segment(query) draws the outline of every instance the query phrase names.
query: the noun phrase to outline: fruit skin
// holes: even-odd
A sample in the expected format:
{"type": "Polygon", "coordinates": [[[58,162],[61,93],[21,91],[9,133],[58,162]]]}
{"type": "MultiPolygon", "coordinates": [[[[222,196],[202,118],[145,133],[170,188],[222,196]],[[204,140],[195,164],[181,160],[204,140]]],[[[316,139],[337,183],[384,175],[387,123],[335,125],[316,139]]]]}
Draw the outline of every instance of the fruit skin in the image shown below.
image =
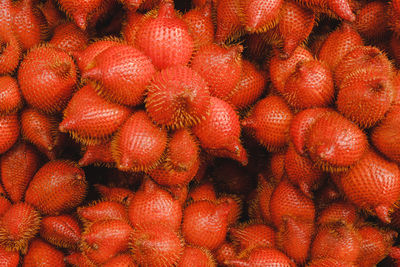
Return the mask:
{"type": "Polygon", "coordinates": [[[355,20],[354,25],[357,30],[360,34],[362,36],[367,39],[378,39],[383,37],[387,33],[388,29],[388,21],[389,21],[387,8],[388,9],[388,4],[377,1],[373,1],[366,4],[359,10],[355,20]]]}
{"type": "Polygon", "coordinates": [[[101,5],[102,0],[87,0],[83,1],[71,0],[58,0],[61,9],[72,18],[76,25],[83,30],[87,29],[89,19],[94,13],[101,5]]]}
{"type": "Polygon", "coordinates": [[[42,213],[52,215],[75,208],[82,201],[85,196],[87,188],[87,184],[84,171],[78,167],[76,163],[65,160],[55,160],[47,163],[39,169],[31,181],[25,195],[25,201],[33,205],[42,213]]]}
{"type": "Polygon", "coordinates": [[[63,50],[68,53],[75,51],[79,51],[86,47],[88,43],[88,37],[87,33],[78,28],[74,23],[70,22],[66,22],[59,25],[55,27],[52,39],[48,42],[58,48],[63,50]]]}
{"type": "Polygon", "coordinates": [[[81,231],[80,226],[75,218],[70,215],[59,215],[57,216],[49,216],[42,218],[41,223],[41,227],[39,232],[41,237],[48,242],[58,247],[69,248],[77,248],[79,242],[81,237],[81,231]]]}
{"type": "Polygon", "coordinates": [[[8,115],[0,115],[0,154],[2,154],[9,150],[17,140],[19,136],[20,126],[18,116],[17,114],[12,114],[8,115]]]}
{"type": "Polygon", "coordinates": [[[237,259],[231,259],[226,261],[227,266],[238,267],[247,266],[262,267],[266,266],[293,267],[297,265],[282,252],[276,249],[270,248],[258,247],[260,248],[255,248],[245,254],[237,259]]]}
{"type": "Polygon", "coordinates": [[[28,252],[25,256],[23,260],[22,267],[30,267],[41,266],[46,267],[57,266],[62,267],[66,266],[64,259],[64,254],[60,251],[52,246],[43,241],[39,239],[34,239],[31,243],[29,247],[28,252]]]}
{"type": "Polygon", "coordinates": [[[247,31],[252,32],[262,32],[267,30],[271,28],[276,24],[279,18],[281,9],[283,4],[283,0],[277,0],[269,2],[262,1],[258,0],[246,0],[241,2],[241,8],[244,16],[243,23],[247,31]]]}
{"type": "Polygon", "coordinates": [[[17,267],[19,263],[20,257],[18,252],[12,251],[7,251],[4,247],[0,246],[0,265],[6,267],[17,267]]]}
{"type": "Polygon", "coordinates": [[[16,112],[16,111],[22,107],[23,101],[21,93],[18,85],[16,79],[8,75],[4,75],[6,76],[0,76],[0,114],[8,114],[16,112]]]}
{"type": "Polygon", "coordinates": [[[208,250],[204,248],[196,247],[186,246],[181,257],[179,262],[177,266],[180,267],[192,266],[195,267],[216,267],[215,260],[214,262],[213,254],[208,250]]]}
{"type": "Polygon", "coordinates": [[[238,37],[244,32],[244,28],[242,24],[241,11],[241,6],[239,1],[221,0],[214,3],[216,11],[216,29],[214,41],[217,43],[221,44],[225,42],[236,39],[238,37]]]}
{"type": "Polygon", "coordinates": [[[115,219],[122,220],[128,222],[128,216],[126,208],[123,204],[113,201],[102,200],[104,201],[97,201],[87,206],[77,208],[77,213],[81,221],[82,221],[86,224],[102,220],[115,219]]]}
{"type": "Polygon", "coordinates": [[[265,247],[272,248],[276,248],[276,235],[274,229],[266,225],[258,223],[253,223],[245,223],[236,227],[232,227],[229,231],[230,237],[233,243],[237,247],[242,251],[256,247],[260,246],[265,247]]]}

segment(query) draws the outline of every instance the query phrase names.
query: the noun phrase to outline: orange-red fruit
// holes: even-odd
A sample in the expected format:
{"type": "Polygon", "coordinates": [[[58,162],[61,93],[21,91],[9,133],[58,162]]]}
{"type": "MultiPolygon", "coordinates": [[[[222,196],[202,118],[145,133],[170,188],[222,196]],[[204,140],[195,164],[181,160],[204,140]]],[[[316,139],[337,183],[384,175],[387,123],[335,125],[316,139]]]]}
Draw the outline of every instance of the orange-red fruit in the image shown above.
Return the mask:
{"type": "Polygon", "coordinates": [[[126,6],[130,12],[136,11],[139,7],[145,0],[120,0],[120,2],[126,6]]]}
{"type": "Polygon", "coordinates": [[[237,267],[249,267],[247,266],[256,267],[274,266],[283,267],[294,267],[297,265],[283,253],[276,249],[259,247],[261,248],[255,248],[242,257],[237,259],[227,260],[226,262],[228,266],[237,267]]]}
{"type": "Polygon", "coordinates": [[[244,31],[244,27],[242,25],[241,10],[240,1],[223,0],[219,0],[216,4],[216,22],[215,43],[223,43],[232,39],[234,39],[240,35],[244,31]]]}
{"type": "Polygon", "coordinates": [[[212,44],[201,47],[192,59],[191,64],[192,69],[202,76],[208,83],[211,96],[217,97],[225,100],[234,90],[241,78],[242,66],[241,53],[243,49],[242,45],[237,45],[228,47],[215,44],[212,44]]]}
{"type": "Polygon", "coordinates": [[[0,246],[0,265],[4,267],[17,267],[19,263],[20,257],[18,252],[12,251],[8,251],[2,246],[0,246]]]}
{"type": "Polygon", "coordinates": [[[328,66],[333,70],[336,68],[343,57],[354,48],[363,44],[362,38],[354,28],[350,24],[343,22],[341,26],[331,33],[329,35],[322,45],[319,51],[318,56],[318,60],[325,61],[328,66]]]}
{"type": "Polygon", "coordinates": [[[361,239],[359,234],[352,226],[342,225],[338,224],[338,225],[333,224],[325,227],[320,227],[318,230],[311,246],[311,259],[313,260],[321,258],[331,258],[339,261],[350,262],[355,262],[359,255],[360,251],[360,243],[361,239]]]}
{"type": "Polygon", "coordinates": [[[63,110],[68,100],[71,98],[73,90],[77,81],[76,67],[72,58],[65,52],[59,49],[44,45],[30,50],[25,56],[18,70],[18,82],[23,95],[28,104],[35,108],[48,113],[57,112],[63,110]]]}
{"type": "Polygon", "coordinates": [[[148,179],[143,182],[142,188],[136,192],[128,208],[128,212],[130,221],[133,226],[136,227],[140,225],[155,223],[161,223],[175,230],[178,230],[180,226],[182,218],[182,207],[178,200],[176,200],[166,191],[162,189],[151,180],[148,179]]]}
{"type": "Polygon", "coordinates": [[[87,256],[92,261],[97,264],[102,264],[118,254],[128,249],[129,237],[133,230],[131,226],[127,222],[116,219],[112,219],[108,220],[103,220],[95,222],[87,227],[82,234],[81,243],[81,249],[87,256]]]}
{"type": "Polygon", "coordinates": [[[369,149],[357,164],[341,177],[341,186],[347,198],[352,201],[356,205],[365,209],[374,210],[382,221],[386,222],[390,222],[389,211],[400,196],[400,171],[398,166],[394,163],[386,160],[374,152],[369,149]]]}
{"type": "Polygon", "coordinates": [[[216,267],[216,264],[210,251],[204,248],[198,247],[196,247],[186,246],[181,257],[177,266],[180,267],[186,267],[190,266],[197,267],[216,267]]]}
{"type": "Polygon", "coordinates": [[[84,267],[96,267],[96,265],[82,252],[74,252],[70,254],[65,256],[65,261],[71,265],[75,266],[84,267]]]}
{"type": "Polygon", "coordinates": [[[355,267],[354,263],[337,260],[334,258],[320,258],[322,259],[318,259],[310,261],[307,267],[355,267]]]}
{"type": "Polygon", "coordinates": [[[58,48],[63,50],[68,53],[75,51],[83,50],[87,46],[88,42],[88,38],[87,33],[83,31],[79,28],[75,24],[71,22],[67,22],[59,25],[55,28],[52,39],[48,42],[58,48]]]}
{"type": "MultiPolygon", "coordinates": [[[[400,163],[400,105],[395,105],[392,110],[387,113],[385,118],[377,126],[373,128],[371,135],[371,140],[373,145],[382,153],[387,157],[395,162],[400,163]]],[[[398,95],[400,92],[398,90],[398,95]]]]}
{"type": "Polygon", "coordinates": [[[152,62],[156,68],[161,69],[176,65],[186,65],[191,58],[193,51],[194,43],[189,31],[188,27],[184,21],[176,16],[173,1],[166,1],[160,4],[157,17],[149,19],[143,24],[137,32],[135,41],[135,45],[148,56],[151,58],[152,62]]]}
{"type": "Polygon", "coordinates": [[[389,22],[388,15],[388,4],[378,1],[374,1],[366,4],[358,11],[356,18],[354,22],[355,29],[365,38],[374,40],[379,38],[383,36],[388,30],[388,20],[389,22]]]}
{"type": "Polygon", "coordinates": [[[106,166],[114,163],[111,150],[111,143],[112,142],[109,141],[99,144],[87,145],[84,151],[84,153],[78,164],[81,166],[86,166],[92,164],[98,164],[100,165],[105,164],[106,166]]]}
{"type": "Polygon", "coordinates": [[[157,224],[143,225],[135,228],[130,237],[130,251],[138,264],[141,266],[152,267],[159,267],[176,266],[184,250],[182,239],[179,234],[171,228],[162,224],[156,223],[157,224]]]}
{"type": "Polygon", "coordinates": [[[296,109],[303,109],[315,107],[321,107],[328,106],[333,101],[335,90],[331,71],[325,64],[317,60],[312,60],[304,62],[297,62],[295,70],[288,78],[285,84],[283,96],[290,106],[296,109]]]}
{"type": "Polygon", "coordinates": [[[19,123],[18,116],[17,114],[13,114],[9,115],[0,115],[0,155],[10,149],[17,140],[19,136],[20,127],[19,123]]]}
{"type": "Polygon", "coordinates": [[[239,118],[235,111],[227,102],[215,97],[211,97],[210,102],[210,108],[208,116],[202,121],[200,123],[193,127],[193,132],[200,141],[200,146],[207,152],[212,155],[219,157],[228,157],[236,160],[246,166],[248,161],[246,149],[242,146],[239,138],[240,136],[240,127],[239,118]]]}
{"type": "Polygon", "coordinates": [[[154,125],[148,116],[144,111],[137,111],[123,124],[118,133],[113,140],[112,147],[113,157],[116,162],[118,169],[125,171],[132,170],[132,171],[147,170],[154,168],[161,160],[161,158],[167,145],[167,135],[166,131],[154,125]]]}
{"type": "Polygon", "coordinates": [[[266,73],[263,72],[256,67],[256,65],[247,60],[242,60],[242,72],[240,80],[232,92],[226,100],[238,109],[242,109],[256,102],[259,97],[263,94],[267,81],[266,73]]]}
{"type": "Polygon", "coordinates": [[[134,263],[134,259],[133,256],[129,253],[122,253],[112,258],[102,265],[104,267],[134,267],[138,266],[134,263]]]}
{"type": "Polygon", "coordinates": [[[281,57],[278,50],[275,50],[274,56],[270,59],[269,66],[270,78],[273,85],[276,90],[281,93],[284,93],[285,84],[288,78],[295,70],[298,63],[304,61],[308,61],[313,59],[313,55],[306,49],[300,46],[298,46],[294,51],[292,55],[288,58],[285,57],[281,57]]]}
{"type": "Polygon", "coordinates": [[[206,182],[191,189],[189,193],[188,198],[194,201],[206,200],[211,201],[213,202],[217,200],[216,193],[213,183],[209,182],[206,182]]]}
{"type": "Polygon", "coordinates": [[[12,77],[7,75],[8,76],[0,76],[0,114],[11,113],[17,111],[22,105],[22,96],[17,83],[16,79],[12,77]]]}
{"type": "Polygon", "coordinates": [[[48,30],[52,31],[54,27],[55,27],[62,22],[63,16],[63,15],[59,10],[55,1],[51,0],[47,0],[47,1],[37,4],[37,8],[40,10],[44,17],[46,21],[48,26],[48,30]]]}
{"type": "Polygon", "coordinates": [[[20,202],[11,206],[2,217],[0,221],[0,245],[4,247],[8,250],[19,251],[26,254],[27,247],[30,240],[33,237],[37,234],[40,226],[40,215],[38,211],[33,207],[29,204],[24,202],[20,202]]]}
{"type": "Polygon", "coordinates": [[[10,201],[7,199],[5,194],[4,189],[1,188],[0,191],[0,217],[2,217],[5,213],[11,206],[12,205],[10,201]]]}
{"type": "Polygon", "coordinates": [[[283,51],[284,55],[290,56],[293,52],[301,43],[307,39],[313,28],[315,21],[315,15],[313,11],[307,8],[302,7],[295,2],[291,1],[285,1],[282,6],[281,11],[278,27],[279,33],[283,40],[283,51]]]}
{"type": "Polygon", "coordinates": [[[126,208],[123,204],[117,202],[104,200],[106,201],[95,202],[94,204],[87,206],[77,208],[77,213],[82,221],[87,222],[94,222],[102,220],[115,219],[123,220],[128,222],[128,216],[126,208]]]}
{"type": "Polygon", "coordinates": [[[225,240],[228,226],[229,205],[224,203],[216,204],[213,202],[205,200],[200,200],[193,203],[186,207],[183,214],[182,231],[183,236],[188,243],[194,245],[207,248],[211,250],[217,249],[223,242],[225,240]]]}
{"type": "Polygon", "coordinates": [[[273,95],[270,95],[256,103],[249,116],[242,121],[241,124],[245,130],[250,132],[258,142],[265,146],[270,151],[277,151],[283,149],[286,145],[289,138],[288,134],[291,121],[293,117],[293,114],[289,107],[281,97],[273,95]]]}
{"type": "Polygon", "coordinates": [[[45,217],[41,220],[40,231],[40,236],[47,241],[52,244],[58,247],[71,248],[76,248],[80,240],[81,236],[81,230],[79,225],[76,219],[70,215],[59,215],[57,216],[51,216],[45,217]]]}
{"type": "Polygon", "coordinates": [[[260,0],[246,0],[241,3],[241,5],[244,18],[244,24],[247,31],[254,32],[264,31],[270,28],[275,25],[279,17],[281,8],[283,3],[283,0],[266,1],[260,0]]]}
{"type": "Polygon", "coordinates": [[[186,127],[194,125],[205,118],[208,113],[210,102],[210,95],[208,86],[205,80],[198,74],[190,68],[186,66],[173,66],[162,70],[153,76],[152,80],[147,89],[147,95],[145,101],[147,112],[154,122],[163,126],[178,128],[186,127]]]}
{"type": "Polygon", "coordinates": [[[126,19],[123,23],[122,25],[121,34],[126,42],[131,45],[134,45],[137,32],[146,21],[147,20],[151,18],[154,18],[155,14],[152,14],[155,12],[151,12],[146,15],[138,12],[133,12],[128,10],[126,15],[126,19]]]}
{"type": "MultiPolygon", "coordinates": [[[[0,51],[0,74],[5,74],[12,73],[16,68],[18,66],[21,55],[22,50],[17,38],[13,31],[10,28],[11,26],[8,21],[4,30],[0,22],[0,42],[1,46],[0,51]]],[[[4,0],[5,3],[9,1],[4,0]]]]}
{"type": "Polygon", "coordinates": [[[340,223],[348,225],[354,225],[358,219],[357,211],[354,205],[348,202],[334,202],[321,211],[318,217],[317,223],[320,225],[326,225],[331,224],[340,223]]]}
{"type": "Polygon", "coordinates": [[[55,160],[47,163],[40,168],[35,175],[30,183],[26,192],[25,199],[26,202],[31,204],[44,214],[53,215],[64,211],[73,209],[82,201],[86,194],[87,184],[84,171],[78,167],[74,162],[63,160],[55,160]]]}
{"type": "Polygon", "coordinates": [[[306,145],[309,155],[314,163],[326,170],[333,171],[347,168],[356,163],[363,155],[367,147],[367,141],[365,133],[359,129],[356,125],[336,112],[332,112],[317,119],[315,123],[311,127],[308,133],[306,141],[306,145]]]}
{"type": "Polygon", "coordinates": [[[86,0],[82,1],[76,0],[59,0],[58,2],[62,10],[64,10],[67,15],[71,17],[77,26],[83,30],[85,30],[88,25],[88,22],[90,18],[94,13],[101,5],[103,1],[99,0],[86,0]]]}
{"type": "Polygon", "coordinates": [[[304,3],[318,10],[322,10],[322,11],[327,13],[330,15],[334,14],[342,19],[353,22],[356,18],[352,11],[352,2],[348,0],[326,0],[328,1],[320,0],[305,0],[304,3]]]}
{"type": "Polygon", "coordinates": [[[315,207],[312,199],[306,196],[300,191],[293,186],[289,181],[283,179],[276,187],[272,194],[269,205],[270,208],[271,218],[272,221],[277,228],[281,227],[284,222],[285,218],[289,216],[293,218],[302,219],[306,221],[313,221],[315,217],[315,207]]]}
{"type": "Polygon", "coordinates": [[[19,143],[6,153],[0,158],[0,175],[2,184],[8,195],[13,202],[17,203],[22,200],[27,186],[40,166],[40,158],[39,156],[32,146],[24,143],[19,143]]]}
{"type": "Polygon", "coordinates": [[[232,259],[234,259],[237,257],[237,253],[236,248],[233,244],[228,242],[224,242],[214,253],[214,257],[215,257],[217,262],[219,265],[217,266],[228,266],[224,263],[232,259]]]}
{"type": "Polygon", "coordinates": [[[123,123],[128,119],[131,114],[130,109],[121,105],[109,102],[97,95],[93,86],[89,83],[76,92],[68,104],[68,105],[64,111],[64,118],[58,128],[63,132],[68,132],[76,139],[84,143],[96,143],[109,137],[120,128],[123,123]]]}
{"type": "Polygon", "coordinates": [[[268,223],[272,223],[272,216],[270,210],[270,205],[271,197],[274,191],[276,186],[272,182],[265,179],[260,175],[259,174],[257,191],[256,192],[258,200],[258,204],[256,206],[256,214],[259,213],[259,215],[264,221],[268,223]]]}
{"type": "Polygon", "coordinates": [[[102,95],[115,102],[126,105],[135,106],[143,103],[145,89],[156,70],[155,69],[150,59],[141,51],[129,45],[113,45],[97,55],[83,74],[84,79],[88,78],[100,82],[99,88],[98,89],[102,95]]]}
{"type": "Polygon", "coordinates": [[[111,187],[103,186],[105,185],[96,184],[95,187],[96,189],[100,194],[103,200],[112,201],[114,201],[122,204],[126,206],[128,206],[132,200],[134,196],[134,193],[130,190],[125,188],[111,187]]]}
{"type": "Polygon", "coordinates": [[[245,250],[260,246],[265,247],[271,248],[275,248],[276,239],[275,237],[275,233],[274,229],[266,225],[258,223],[252,224],[245,224],[241,226],[237,227],[232,227],[229,231],[231,240],[240,248],[240,252],[245,250]]]}
{"type": "Polygon", "coordinates": [[[64,267],[67,265],[64,261],[64,254],[60,251],[52,246],[43,241],[39,239],[34,239],[31,243],[29,247],[28,252],[24,257],[22,267],[34,267],[38,266],[45,267],[53,267],[55,266],[60,267],[64,267]]]}

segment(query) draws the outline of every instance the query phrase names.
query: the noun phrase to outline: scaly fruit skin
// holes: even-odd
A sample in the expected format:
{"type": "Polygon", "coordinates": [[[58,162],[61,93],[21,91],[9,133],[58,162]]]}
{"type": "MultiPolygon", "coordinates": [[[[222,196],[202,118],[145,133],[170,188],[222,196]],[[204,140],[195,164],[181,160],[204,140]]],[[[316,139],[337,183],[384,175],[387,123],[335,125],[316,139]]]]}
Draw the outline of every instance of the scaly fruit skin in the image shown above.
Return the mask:
{"type": "Polygon", "coordinates": [[[37,109],[47,113],[52,113],[62,111],[72,95],[72,92],[77,81],[76,67],[72,58],[65,51],[45,45],[32,48],[25,56],[18,70],[18,82],[23,95],[28,104],[37,109]]]}
{"type": "Polygon", "coordinates": [[[136,267],[138,266],[134,263],[134,259],[133,256],[129,253],[122,253],[112,258],[102,265],[104,267],[112,267],[116,266],[121,267],[136,267]]]}
{"type": "Polygon", "coordinates": [[[10,74],[14,72],[19,63],[21,57],[22,49],[14,32],[10,28],[9,24],[4,30],[0,23],[0,42],[1,46],[0,55],[0,74],[10,74]]]}
{"type": "Polygon", "coordinates": [[[369,149],[356,165],[340,177],[340,184],[347,198],[349,198],[352,202],[358,206],[368,210],[374,210],[380,219],[384,222],[390,222],[389,214],[389,210],[394,207],[394,204],[400,196],[400,171],[397,164],[386,160],[371,150],[369,149]]]}
{"type": "Polygon", "coordinates": [[[129,220],[126,208],[123,204],[113,201],[102,200],[104,201],[96,202],[87,206],[77,208],[77,213],[80,219],[85,223],[96,222],[96,221],[112,219],[117,219],[122,220],[127,222],[129,220]]]}
{"type": "Polygon", "coordinates": [[[100,86],[96,89],[106,98],[110,100],[121,104],[133,106],[139,105],[143,102],[145,89],[156,70],[149,57],[147,57],[144,53],[130,45],[124,45],[122,44],[109,47],[96,56],[84,73],[82,77],[86,79],[88,78],[100,82],[100,86]]]}
{"type": "Polygon", "coordinates": [[[112,149],[113,157],[116,162],[118,169],[125,171],[131,170],[136,171],[153,169],[162,160],[162,156],[167,145],[167,135],[166,131],[154,125],[148,116],[144,111],[137,111],[131,115],[131,116],[122,126],[112,142],[112,149]]]}
{"type": "Polygon", "coordinates": [[[68,53],[70,53],[74,51],[78,51],[82,50],[87,46],[88,42],[88,37],[87,33],[78,28],[74,23],[70,22],[66,22],[57,26],[54,31],[52,38],[49,43],[62,50],[68,53]]]}
{"type": "Polygon", "coordinates": [[[242,23],[240,2],[235,0],[236,1],[226,0],[220,0],[215,4],[216,8],[216,25],[215,42],[220,44],[226,41],[232,40],[241,35],[244,30],[242,23]]]}
{"type": "Polygon", "coordinates": [[[247,31],[252,32],[258,32],[265,31],[273,27],[277,22],[279,18],[280,12],[283,2],[282,0],[276,0],[267,2],[259,0],[246,0],[241,2],[241,6],[244,18],[244,24],[247,31]]]}
{"type": "Polygon", "coordinates": [[[152,62],[156,68],[161,69],[176,65],[186,65],[191,58],[194,47],[194,43],[187,26],[184,21],[176,16],[174,8],[173,1],[166,1],[160,4],[157,18],[148,19],[137,32],[135,40],[135,45],[148,56],[151,58],[152,62]]]}
{"type": "Polygon", "coordinates": [[[241,144],[239,137],[240,137],[240,127],[239,118],[235,111],[227,102],[215,97],[211,97],[210,102],[210,108],[208,116],[202,121],[192,128],[193,132],[200,141],[200,146],[209,154],[220,157],[228,157],[236,160],[246,166],[248,161],[247,156],[247,152],[241,144]]]}
{"type": "Polygon", "coordinates": [[[87,166],[91,164],[98,165],[113,166],[114,162],[111,151],[111,143],[112,142],[109,141],[98,144],[88,145],[84,148],[84,153],[82,157],[79,161],[78,164],[81,166],[87,166]]]}
{"type": "Polygon", "coordinates": [[[131,224],[135,227],[142,225],[156,223],[161,223],[175,230],[179,230],[182,219],[182,207],[178,200],[176,200],[166,191],[162,189],[156,184],[152,180],[148,179],[143,182],[141,190],[138,190],[135,194],[128,208],[128,214],[131,224]]]}
{"type": "Polygon", "coordinates": [[[188,199],[192,201],[208,200],[209,201],[215,202],[217,199],[216,192],[214,186],[211,182],[206,182],[191,188],[191,189],[188,195],[188,199]]]}
{"type": "Polygon", "coordinates": [[[6,75],[7,76],[0,76],[0,114],[9,114],[15,112],[19,109],[20,109],[23,103],[22,101],[23,101],[21,93],[18,85],[16,79],[10,76],[6,75]]]}
{"type": "Polygon", "coordinates": [[[364,5],[358,12],[356,18],[354,22],[355,29],[360,33],[360,35],[367,39],[378,39],[383,37],[387,32],[389,28],[388,25],[389,18],[388,17],[389,8],[387,3],[377,1],[373,1],[364,5]]]}
{"type": "Polygon", "coordinates": [[[20,126],[17,114],[12,114],[8,115],[0,115],[0,154],[4,153],[12,147],[13,145],[17,140],[19,136],[20,126]]]}
{"type": "Polygon", "coordinates": [[[242,251],[256,247],[260,246],[265,247],[272,248],[276,248],[276,237],[274,229],[269,226],[263,224],[255,223],[251,224],[245,223],[245,224],[233,227],[229,230],[230,237],[233,243],[242,251]]]}
{"type": "Polygon", "coordinates": [[[84,171],[78,167],[74,162],[63,160],[55,160],[47,163],[40,168],[35,175],[29,185],[25,195],[25,201],[31,204],[44,214],[54,215],[61,212],[75,208],[83,199],[86,193],[87,184],[84,171]]]}
{"type": "Polygon", "coordinates": [[[295,267],[296,265],[292,260],[287,257],[284,253],[276,249],[259,247],[253,249],[249,252],[245,253],[243,256],[236,259],[227,260],[226,263],[228,266],[237,267],[243,267],[247,266],[258,267],[272,266],[285,267],[295,267]]]}
{"type": "Polygon", "coordinates": [[[2,246],[0,246],[0,265],[4,267],[17,267],[19,263],[20,257],[18,252],[12,251],[8,251],[2,246]]]}
{"type": "Polygon", "coordinates": [[[97,184],[96,183],[95,187],[101,196],[103,200],[112,201],[114,201],[123,204],[124,206],[128,206],[132,200],[134,196],[134,194],[132,191],[125,188],[111,187],[107,187],[103,185],[97,184]]]}
{"type": "Polygon", "coordinates": [[[310,261],[307,267],[355,267],[354,263],[337,260],[334,258],[321,258],[323,259],[318,259],[310,261]]]}
{"type": "Polygon", "coordinates": [[[24,195],[26,188],[36,172],[39,168],[41,163],[40,157],[36,151],[31,145],[23,143],[19,143],[6,153],[0,157],[0,175],[2,184],[11,200],[15,203],[17,203],[21,201],[24,195]]]}
{"type": "Polygon", "coordinates": [[[240,122],[245,130],[250,132],[258,142],[265,146],[270,151],[278,151],[282,149],[287,145],[288,139],[288,134],[291,121],[293,117],[293,114],[289,107],[282,98],[278,96],[270,95],[256,103],[249,116],[240,122]]]}
{"type": "Polygon", "coordinates": [[[341,115],[335,112],[331,112],[320,118],[311,126],[306,139],[306,148],[310,157],[315,164],[325,170],[332,171],[343,170],[355,164],[363,155],[367,147],[367,141],[365,133],[359,129],[356,125],[341,115]]]}
{"type": "Polygon", "coordinates": [[[88,25],[88,22],[91,16],[100,6],[102,1],[100,0],[86,0],[82,1],[72,0],[60,0],[57,2],[59,2],[61,9],[65,11],[74,21],[77,26],[83,30],[85,30],[88,25]]]}
{"type": "Polygon", "coordinates": [[[159,267],[176,266],[184,250],[183,240],[179,233],[167,226],[158,223],[156,224],[147,224],[136,227],[132,232],[130,236],[130,245],[129,243],[130,250],[139,266],[154,267],[159,267]]]}
{"type": "Polygon", "coordinates": [[[228,225],[228,220],[229,206],[223,203],[219,204],[206,200],[202,200],[194,202],[185,208],[183,216],[182,231],[183,236],[188,243],[194,245],[206,248],[212,250],[217,249],[222,244],[226,237],[228,225]]]}
{"type": "Polygon", "coordinates": [[[174,128],[180,128],[195,125],[206,117],[210,104],[210,97],[208,85],[202,77],[190,68],[185,66],[173,66],[162,70],[153,76],[152,80],[147,89],[147,95],[145,101],[146,110],[153,121],[163,126],[174,128]]]}
{"type": "Polygon", "coordinates": [[[91,83],[89,83],[77,91],[69,102],[64,112],[64,119],[59,125],[60,131],[70,133],[74,139],[87,144],[94,144],[105,140],[118,130],[124,122],[128,119],[131,114],[131,110],[128,108],[121,105],[109,102],[96,94],[94,87],[91,83]]]}
{"type": "Polygon", "coordinates": [[[76,219],[70,215],[60,215],[56,216],[50,216],[42,218],[39,232],[41,237],[45,240],[54,245],[58,247],[69,248],[76,248],[80,240],[81,236],[81,230],[79,225],[76,219]]]}
{"type": "Polygon", "coordinates": [[[65,267],[66,265],[64,258],[64,254],[60,251],[52,246],[43,241],[39,239],[36,239],[31,242],[28,251],[23,260],[22,267],[36,267],[34,266],[50,267],[54,266],[61,267],[65,267]]]}
{"type": "Polygon", "coordinates": [[[342,202],[334,202],[325,208],[319,213],[317,223],[319,225],[327,225],[332,224],[339,223],[347,225],[353,225],[357,222],[358,218],[356,207],[352,204],[348,202],[342,202]]]}
{"type": "Polygon", "coordinates": [[[62,22],[63,16],[63,15],[59,10],[55,1],[44,1],[46,2],[37,4],[37,8],[40,10],[44,17],[47,23],[49,31],[53,30],[56,26],[62,22]]]}
{"type": "Polygon", "coordinates": [[[186,246],[181,257],[179,262],[177,266],[180,267],[192,266],[195,267],[216,267],[216,264],[214,260],[213,256],[209,250],[204,248],[198,247],[196,247],[186,246]]]}

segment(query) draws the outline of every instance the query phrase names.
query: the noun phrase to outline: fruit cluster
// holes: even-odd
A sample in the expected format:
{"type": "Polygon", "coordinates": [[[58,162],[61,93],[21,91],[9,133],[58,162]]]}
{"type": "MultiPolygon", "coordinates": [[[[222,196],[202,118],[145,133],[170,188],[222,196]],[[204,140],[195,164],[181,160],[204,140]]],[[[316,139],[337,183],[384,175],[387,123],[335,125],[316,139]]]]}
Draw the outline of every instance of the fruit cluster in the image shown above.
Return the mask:
{"type": "Polygon", "coordinates": [[[400,73],[400,1],[330,0],[196,0],[183,2],[168,0],[0,0],[0,266],[156,266],[224,266],[231,267],[254,266],[374,266],[383,260],[385,264],[400,264],[400,248],[396,246],[400,224],[400,73]]]}

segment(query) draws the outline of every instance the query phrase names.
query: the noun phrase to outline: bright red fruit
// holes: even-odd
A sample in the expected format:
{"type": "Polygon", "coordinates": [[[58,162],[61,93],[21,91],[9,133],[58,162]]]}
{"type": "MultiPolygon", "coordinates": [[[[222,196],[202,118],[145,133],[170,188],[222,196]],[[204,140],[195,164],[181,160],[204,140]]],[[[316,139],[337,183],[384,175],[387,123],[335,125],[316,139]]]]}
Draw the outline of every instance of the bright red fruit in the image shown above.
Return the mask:
{"type": "Polygon", "coordinates": [[[22,96],[16,79],[10,76],[6,75],[7,76],[0,76],[0,114],[7,114],[12,113],[18,110],[22,105],[22,96]]]}
{"type": "Polygon", "coordinates": [[[4,153],[5,152],[10,149],[17,140],[19,136],[20,127],[18,118],[17,114],[12,114],[10,115],[0,115],[0,154],[4,153]]]}

